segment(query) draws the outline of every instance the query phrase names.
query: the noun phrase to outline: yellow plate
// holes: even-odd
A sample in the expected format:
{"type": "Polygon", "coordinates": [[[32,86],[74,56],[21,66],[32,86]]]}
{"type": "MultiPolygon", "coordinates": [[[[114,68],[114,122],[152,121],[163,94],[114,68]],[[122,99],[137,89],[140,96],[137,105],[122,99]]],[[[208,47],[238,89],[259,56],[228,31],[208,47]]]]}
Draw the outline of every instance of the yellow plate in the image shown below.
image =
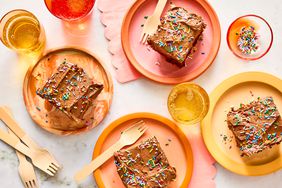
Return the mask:
{"type": "Polygon", "coordinates": [[[282,145],[275,146],[251,157],[240,157],[241,153],[239,149],[236,145],[236,142],[231,131],[227,128],[226,115],[230,109],[231,106],[237,106],[241,103],[248,103],[249,101],[258,97],[272,96],[281,114],[282,112],[282,80],[272,75],[260,72],[245,72],[247,73],[242,73],[229,78],[221,83],[210,95],[210,109],[206,117],[201,123],[202,134],[206,145],[209,151],[218,163],[230,171],[243,175],[251,176],[255,176],[267,174],[273,172],[282,168],[282,145]]]}

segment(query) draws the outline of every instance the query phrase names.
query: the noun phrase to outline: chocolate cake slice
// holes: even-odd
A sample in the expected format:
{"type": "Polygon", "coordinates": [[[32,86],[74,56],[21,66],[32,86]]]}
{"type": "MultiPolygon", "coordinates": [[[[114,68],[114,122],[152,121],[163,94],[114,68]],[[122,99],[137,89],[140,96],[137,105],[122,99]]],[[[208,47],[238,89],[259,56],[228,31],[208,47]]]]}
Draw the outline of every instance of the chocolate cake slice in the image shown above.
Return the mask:
{"type": "Polygon", "coordinates": [[[117,169],[117,171],[126,188],[132,188],[158,188],[156,187],[164,188],[168,186],[170,182],[176,178],[176,172],[175,168],[171,167],[158,141],[155,136],[134,147],[128,149],[119,151],[114,154],[115,162],[117,169]]]}
{"type": "Polygon", "coordinates": [[[192,13],[188,13],[188,11],[183,8],[179,7],[172,7],[161,19],[161,23],[158,27],[157,32],[153,35],[148,37],[147,43],[156,51],[163,55],[167,58],[169,62],[173,63],[180,67],[185,66],[185,61],[189,54],[190,55],[199,38],[204,30],[206,26],[201,16],[192,13]]]}
{"type": "Polygon", "coordinates": [[[100,93],[103,89],[103,84],[94,83],[94,81],[88,77],[84,70],[76,65],[64,61],[58,68],[56,72],[50,77],[42,88],[37,89],[37,94],[44,99],[48,100],[51,104],[65,113],[65,114],[78,123],[80,123],[83,116],[93,101],[100,93]]]}
{"type": "Polygon", "coordinates": [[[275,144],[279,144],[282,140],[282,123],[280,115],[272,97],[267,97],[262,99],[260,98],[248,104],[240,104],[240,108],[236,109],[232,108],[227,115],[227,123],[229,128],[235,136],[237,144],[240,149],[243,153],[243,155],[251,156],[252,154],[260,152],[267,148],[271,148],[275,144]]]}

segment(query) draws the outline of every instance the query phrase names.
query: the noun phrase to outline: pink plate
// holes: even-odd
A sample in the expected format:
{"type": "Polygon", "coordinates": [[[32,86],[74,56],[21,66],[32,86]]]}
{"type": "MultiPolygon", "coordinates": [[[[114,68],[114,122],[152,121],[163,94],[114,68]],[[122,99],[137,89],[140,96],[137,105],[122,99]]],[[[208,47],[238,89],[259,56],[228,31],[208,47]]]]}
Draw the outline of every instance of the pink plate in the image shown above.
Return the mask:
{"type": "Polygon", "coordinates": [[[220,44],[220,25],[216,14],[210,5],[204,0],[178,0],[168,1],[164,13],[171,7],[169,5],[172,1],[176,6],[184,8],[190,12],[195,13],[202,16],[207,26],[203,34],[203,40],[197,42],[197,50],[191,59],[187,59],[186,62],[187,66],[183,68],[180,68],[167,62],[163,56],[151,49],[146,45],[139,44],[140,38],[143,27],[140,26],[145,23],[145,17],[152,14],[157,4],[157,0],[137,0],[133,5],[125,16],[122,28],[122,43],[124,51],[128,59],[137,70],[145,76],[160,83],[173,84],[191,80],[199,76],[209,67],[216,57],[220,44]]]}

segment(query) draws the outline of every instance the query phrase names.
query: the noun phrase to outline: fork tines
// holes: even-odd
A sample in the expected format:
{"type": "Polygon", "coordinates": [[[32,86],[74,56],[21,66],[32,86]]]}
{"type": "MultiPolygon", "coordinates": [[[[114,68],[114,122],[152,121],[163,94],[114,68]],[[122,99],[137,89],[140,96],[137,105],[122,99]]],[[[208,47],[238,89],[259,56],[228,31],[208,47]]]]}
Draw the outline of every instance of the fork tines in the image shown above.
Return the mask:
{"type": "Polygon", "coordinates": [[[145,33],[143,33],[140,40],[140,43],[145,44],[149,36],[149,34],[145,33]]]}
{"type": "Polygon", "coordinates": [[[144,132],[148,129],[147,128],[145,125],[145,122],[144,124],[139,126],[138,130],[143,133],[144,132]]]}
{"type": "Polygon", "coordinates": [[[24,182],[24,184],[25,188],[37,188],[38,186],[35,180],[31,180],[33,181],[24,182]]]}
{"type": "MultiPolygon", "coordinates": [[[[145,125],[145,124],[144,120],[140,120],[134,123],[132,124],[134,125],[132,125],[120,133],[126,132],[133,128],[137,127],[138,125],[143,126],[141,125],[145,125]]],[[[139,128],[138,127],[138,129],[139,129],[139,128]]]]}
{"type": "Polygon", "coordinates": [[[60,167],[56,164],[55,163],[51,163],[47,169],[46,174],[47,172],[50,176],[54,176],[56,174],[60,167]]]}

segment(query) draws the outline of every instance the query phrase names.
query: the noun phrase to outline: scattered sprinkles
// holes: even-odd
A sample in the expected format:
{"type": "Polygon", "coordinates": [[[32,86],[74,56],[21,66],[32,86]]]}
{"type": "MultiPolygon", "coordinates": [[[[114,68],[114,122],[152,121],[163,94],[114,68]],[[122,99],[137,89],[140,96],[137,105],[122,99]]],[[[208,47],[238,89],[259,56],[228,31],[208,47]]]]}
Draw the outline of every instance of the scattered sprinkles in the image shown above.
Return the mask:
{"type": "Polygon", "coordinates": [[[62,98],[64,101],[69,99],[70,93],[67,93],[63,94],[62,98]]]}
{"type": "Polygon", "coordinates": [[[237,43],[237,45],[240,50],[243,54],[248,55],[255,53],[259,48],[259,44],[258,42],[259,36],[256,32],[254,27],[252,26],[245,26],[243,27],[242,27],[239,33],[237,33],[235,34],[239,36],[237,43]]]}
{"type": "Polygon", "coordinates": [[[222,144],[223,142],[226,146],[228,144],[229,145],[229,149],[231,149],[232,148],[231,143],[233,140],[233,136],[226,135],[224,134],[220,134],[220,137],[222,137],[222,144]]]}
{"type": "Polygon", "coordinates": [[[40,107],[36,106],[36,109],[39,111],[41,111],[40,107]]]}

